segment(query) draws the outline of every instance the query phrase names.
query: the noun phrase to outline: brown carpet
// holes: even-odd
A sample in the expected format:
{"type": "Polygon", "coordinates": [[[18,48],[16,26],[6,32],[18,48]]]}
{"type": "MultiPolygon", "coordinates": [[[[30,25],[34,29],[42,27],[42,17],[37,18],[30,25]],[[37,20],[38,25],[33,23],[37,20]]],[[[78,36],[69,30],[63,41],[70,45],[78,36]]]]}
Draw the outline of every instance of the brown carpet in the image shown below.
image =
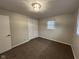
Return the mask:
{"type": "Polygon", "coordinates": [[[14,48],[11,50],[7,52],[3,53],[4,56],[5,54],[7,58],[5,59],[74,59],[74,57],[70,46],[64,44],[58,43],[57,42],[48,40],[43,38],[38,38],[34,39],[30,41],[27,43],[21,45],[15,48],[14,48]]]}

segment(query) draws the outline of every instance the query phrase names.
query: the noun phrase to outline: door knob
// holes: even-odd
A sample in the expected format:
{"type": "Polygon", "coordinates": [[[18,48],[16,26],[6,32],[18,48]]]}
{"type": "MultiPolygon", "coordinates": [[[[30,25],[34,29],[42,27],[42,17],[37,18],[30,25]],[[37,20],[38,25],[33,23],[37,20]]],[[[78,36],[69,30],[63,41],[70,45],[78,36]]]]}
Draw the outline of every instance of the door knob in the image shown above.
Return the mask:
{"type": "Polygon", "coordinates": [[[6,36],[12,36],[10,34],[6,36]]]}

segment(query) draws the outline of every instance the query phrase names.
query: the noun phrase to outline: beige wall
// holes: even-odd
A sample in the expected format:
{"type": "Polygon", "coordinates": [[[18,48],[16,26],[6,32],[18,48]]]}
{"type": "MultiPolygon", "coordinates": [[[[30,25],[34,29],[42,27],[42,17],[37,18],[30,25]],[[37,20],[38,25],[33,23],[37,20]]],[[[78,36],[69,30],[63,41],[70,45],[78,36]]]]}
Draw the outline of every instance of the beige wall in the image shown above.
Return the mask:
{"type": "Polygon", "coordinates": [[[77,24],[79,24],[79,23],[77,23],[79,19],[79,8],[77,12],[75,15],[74,21],[75,20],[76,21],[75,24],[74,31],[73,44],[72,45],[73,51],[75,58],[75,59],[79,59],[79,35],[75,32],[77,32],[77,24]]]}
{"type": "MultiPolygon", "coordinates": [[[[29,19],[30,21],[31,23],[32,21],[32,18],[26,16],[18,13],[12,12],[5,10],[0,10],[0,15],[6,15],[10,16],[10,23],[11,27],[10,25],[12,36],[12,40],[11,38],[12,42],[12,47],[14,47],[21,44],[30,40],[31,38],[29,40],[29,34],[31,37],[31,34],[28,33],[32,30],[33,30],[32,34],[33,36],[33,33],[38,31],[37,29],[37,25],[35,24],[37,21],[36,19],[36,21],[33,19],[34,20],[32,24],[31,25],[33,26],[30,30],[29,29],[29,19]],[[33,28],[34,27],[35,27],[35,29],[33,28]],[[30,19],[31,19],[31,20],[30,20],[30,19]]],[[[35,33],[33,37],[32,35],[33,38],[36,37],[38,37],[36,36],[39,34],[35,33]],[[36,34],[36,35],[35,35],[35,34],[36,34]]],[[[31,27],[32,26],[30,26],[30,27],[31,27]]]]}
{"type": "Polygon", "coordinates": [[[49,38],[47,39],[53,40],[59,42],[61,42],[67,44],[72,44],[72,39],[73,27],[73,23],[72,18],[73,20],[73,15],[71,14],[67,14],[63,15],[52,17],[45,19],[40,19],[39,22],[39,36],[45,38],[49,38]],[[47,29],[47,21],[51,21],[49,20],[55,20],[56,22],[56,26],[57,24],[56,29],[51,29],[53,30],[47,29]]]}
{"type": "Polygon", "coordinates": [[[8,15],[10,18],[10,25],[12,38],[11,41],[12,39],[12,47],[14,47],[28,40],[28,35],[27,31],[28,33],[27,28],[28,30],[27,25],[27,17],[23,15],[16,13],[5,10],[0,10],[0,14],[3,15],[8,15]]]}

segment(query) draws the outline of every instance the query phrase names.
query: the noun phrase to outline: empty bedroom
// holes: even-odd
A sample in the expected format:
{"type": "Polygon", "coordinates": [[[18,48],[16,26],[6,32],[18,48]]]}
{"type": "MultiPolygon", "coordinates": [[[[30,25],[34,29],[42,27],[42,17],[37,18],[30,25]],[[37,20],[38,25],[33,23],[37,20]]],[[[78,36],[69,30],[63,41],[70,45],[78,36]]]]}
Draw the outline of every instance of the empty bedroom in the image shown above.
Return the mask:
{"type": "Polygon", "coordinates": [[[79,0],[0,0],[0,59],[79,59],[79,0]]]}

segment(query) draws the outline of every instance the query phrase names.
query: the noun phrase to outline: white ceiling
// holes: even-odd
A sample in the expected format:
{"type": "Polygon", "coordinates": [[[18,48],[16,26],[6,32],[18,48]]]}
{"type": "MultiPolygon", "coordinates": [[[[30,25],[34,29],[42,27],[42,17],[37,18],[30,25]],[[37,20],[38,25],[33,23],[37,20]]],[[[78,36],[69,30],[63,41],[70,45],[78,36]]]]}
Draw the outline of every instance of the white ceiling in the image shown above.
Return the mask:
{"type": "Polygon", "coordinates": [[[79,4],[79,0],[0,0],[0,8],[3,9],[4,9],[12,11],[21,13],[31,17],[40,18],[50,17],[53,16],[66,13],[72,13],[76,10],[77,10],[79,4]],[[37,1],[42,5],[42,7],[39,12],[35,12],[32,8],[31,4],[36,1],[37,1]]]}

